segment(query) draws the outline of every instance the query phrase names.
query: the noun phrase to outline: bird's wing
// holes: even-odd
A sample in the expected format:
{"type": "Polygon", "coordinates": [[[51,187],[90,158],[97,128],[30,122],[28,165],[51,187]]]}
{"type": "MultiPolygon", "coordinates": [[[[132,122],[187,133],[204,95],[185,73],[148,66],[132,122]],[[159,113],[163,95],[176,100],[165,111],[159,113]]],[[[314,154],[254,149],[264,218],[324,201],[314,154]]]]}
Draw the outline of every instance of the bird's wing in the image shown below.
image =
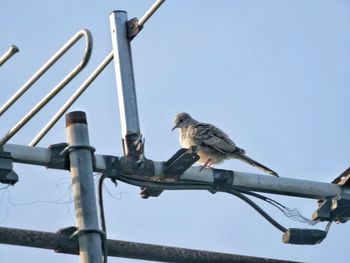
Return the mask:
{"type": "Polygon", "coordinates": [[[209,124],[202,123],[198,123],[192,127],[190,136],[194,139],[197,144],[197,145],[201,145],[204,146],[204,145],[212,147],[219,151],[223,153],[231,152],[235,152],[236,147],[233,141],[222,131],[213,125],[209,124]]]}

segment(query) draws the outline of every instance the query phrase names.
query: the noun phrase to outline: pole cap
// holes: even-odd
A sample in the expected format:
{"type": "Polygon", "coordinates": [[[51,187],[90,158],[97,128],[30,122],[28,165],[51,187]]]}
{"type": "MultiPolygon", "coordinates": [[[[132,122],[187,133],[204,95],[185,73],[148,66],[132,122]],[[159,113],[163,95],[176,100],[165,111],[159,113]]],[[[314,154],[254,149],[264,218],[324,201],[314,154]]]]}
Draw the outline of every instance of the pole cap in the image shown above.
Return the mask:
{"type": "Polygon", "coordinates": [[[66,127],[68,127],[73,124],[77,124],[79,123],[83,124],[87,124],[87,122],[86,113],[82,111],[75,111],[68,113],[65,115],[66,121],[66,127]]]}

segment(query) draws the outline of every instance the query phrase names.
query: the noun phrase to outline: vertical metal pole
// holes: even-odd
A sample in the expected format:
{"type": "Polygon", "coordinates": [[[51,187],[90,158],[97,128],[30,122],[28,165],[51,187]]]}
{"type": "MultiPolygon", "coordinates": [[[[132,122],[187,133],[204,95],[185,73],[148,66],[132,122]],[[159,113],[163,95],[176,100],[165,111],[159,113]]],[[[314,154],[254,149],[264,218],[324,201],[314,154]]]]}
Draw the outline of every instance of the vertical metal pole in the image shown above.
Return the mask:
{"type": "Polygon", "coordinates": [[[72,187],[73,191],[76,216],[76,222],[78,229],[78,235],[80,254],[80,263],[102,263],[102,252],[101,237],[99,233],[99,228],[97,208],[93,175],[92,156],[92,148],[89,143],[89,139],[86,116],[84,112],[71,112],[66,115],[66,129],[69,146],[68,147],[70,163],[70,169],[72,177],[72,187]]]}
{"type": "Polygon", "coordinates": [[[140,132],[138,112],[134,77],[130,44],[130,41],[128,37],[127,18],[127,13],[124,11],[113,11],[110,15],[110,23],[112,38],[115,68],[118,93],[119,107],[123,140],[124,140],[124,151],[126,155],[133,156],[137,156],[136,149],[137,140],[140,140],[140,132]]]}

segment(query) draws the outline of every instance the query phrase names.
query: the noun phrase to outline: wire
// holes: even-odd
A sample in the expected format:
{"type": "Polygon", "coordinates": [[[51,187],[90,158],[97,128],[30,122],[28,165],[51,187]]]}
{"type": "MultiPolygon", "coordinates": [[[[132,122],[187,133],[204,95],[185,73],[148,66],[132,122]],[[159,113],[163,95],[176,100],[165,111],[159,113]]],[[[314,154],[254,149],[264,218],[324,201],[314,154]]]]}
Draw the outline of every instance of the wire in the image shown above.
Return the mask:
{"type": "Polygon", "coordinates": [[[108,258],[107,235],[105,217],[104,211],[103,196],[103,184],[104,180],[108,177],[104,174],[102,174],[98,182],[98,200],[100,216],[101,226],[104,233],[105,233],[102,244],[103,252],[103,262],[106,263],[107,263],[108,258]]]}
{"type": "Polygon", "coordinates": [[[287,217],[292,220],[297,221],[302,223],[306,223],[313,226],[314,225],[318,223],[318,221],[315,221],[311,220],[304,216],[302,214],[297,208],[291,209],[272,199],[257,193],[247,190],[236,187],[231,187],[234,189],[239,192],[249,195],[253,196],[267,202],[272,205],[276,207],[278,209],[287,217]]]}
{"type": "MultiPolygon", "coordinates": [[[[268,221],[278,229],[283,232],[288,230],[280,224],[275,220],[266,212],[261,208],[253,201],[244,195],[245,194],[258,198],[269,203],[274,206],[282,212],[289,218],[300,222],[312,224],[316,224],[318,222],[314,222],[307,218],[301,215],[301,213],[296,209],[291,209],[272,199],[254,192],[236,187],[232,187],[228,190],[224,191],[232,194],[238,197],[249,204],[251,206],[258,212],[268,221]]],[[[189,181],[184,182],[182,181],[167,181],[155,180],[150,177],[124,174],[120,174],[119,180],[131,184],[139,186],[152,188],[162,190],[213,190],[213,186],[209,183],[189,181]]]]}
{"type": "Polygon", "coordinates": [[[269,222],[278,229],[283,232],[285,232],[288,230],[280,224],[269,215],[253,201],[241,193],[232,188],[226,191],[231,194],[236,196],[241,199],[247,203],[251,206],[259,213],[269,222]]]}

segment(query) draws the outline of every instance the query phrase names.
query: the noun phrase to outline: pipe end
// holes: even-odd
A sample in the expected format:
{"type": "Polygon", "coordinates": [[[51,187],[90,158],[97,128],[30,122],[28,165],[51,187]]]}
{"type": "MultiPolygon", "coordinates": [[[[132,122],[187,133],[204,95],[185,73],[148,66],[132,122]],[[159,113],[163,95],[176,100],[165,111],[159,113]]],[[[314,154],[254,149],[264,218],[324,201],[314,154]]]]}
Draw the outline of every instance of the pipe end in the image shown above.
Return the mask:
{"type": "Polygon", "coordinates": [[[74,111],[65,115],[66,121],[66,127],[68,127],[73,124],[79,124],[77,123],[83,124],[87,124],[87,122],[86,113],[82,111],[74,111]]]}

